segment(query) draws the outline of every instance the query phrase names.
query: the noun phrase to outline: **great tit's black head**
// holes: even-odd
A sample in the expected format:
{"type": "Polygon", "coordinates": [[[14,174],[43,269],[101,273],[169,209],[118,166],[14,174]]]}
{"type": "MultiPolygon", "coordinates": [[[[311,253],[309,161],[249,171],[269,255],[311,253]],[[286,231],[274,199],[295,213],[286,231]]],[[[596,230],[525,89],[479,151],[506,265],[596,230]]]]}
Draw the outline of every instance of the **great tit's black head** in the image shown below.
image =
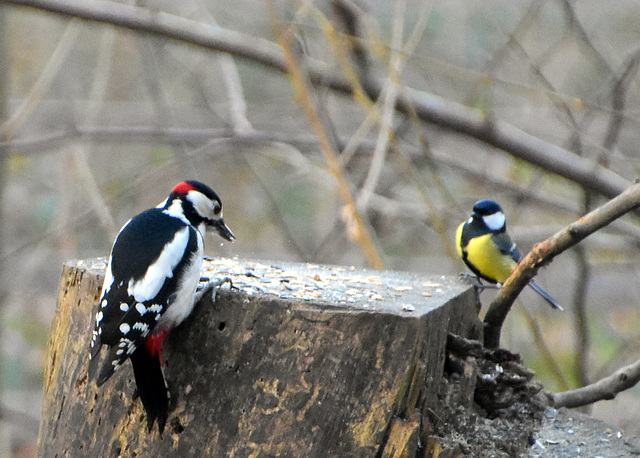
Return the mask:
{"type": "Polygon", "coordinates": [[[484,200],[477,201],[473,208],[472,219],[476,220],[480,220],[486,225],[489,230],[494,231],[502,230],[505,226],[505,218],[504,213],[499,204],[492,200],[484,199],[484,200]]]}

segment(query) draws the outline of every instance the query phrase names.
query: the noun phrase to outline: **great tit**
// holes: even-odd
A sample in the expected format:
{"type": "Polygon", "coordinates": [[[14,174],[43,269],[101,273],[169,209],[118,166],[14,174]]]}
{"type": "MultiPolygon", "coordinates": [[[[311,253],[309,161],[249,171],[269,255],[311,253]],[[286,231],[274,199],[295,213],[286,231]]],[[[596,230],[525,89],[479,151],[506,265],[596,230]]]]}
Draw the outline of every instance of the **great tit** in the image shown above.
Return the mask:
{"type": "MultiPolygon", "coordinates": [[[[520,254],[515,245],[506,231],[506,220],[502,208],[494,201],[486,199],[477,202],[474,206],[470,219],[460,224],[456,232],[456,245],[458,253],[467,266],[479,277],[489,282],[502,284],[510,275],[517,265],[520,259],[520,254]]],[[[544,290],[536,283],[532,279],[528,285],[544,298],[554,308],[562,310],[561,306],[544,290]]]]}

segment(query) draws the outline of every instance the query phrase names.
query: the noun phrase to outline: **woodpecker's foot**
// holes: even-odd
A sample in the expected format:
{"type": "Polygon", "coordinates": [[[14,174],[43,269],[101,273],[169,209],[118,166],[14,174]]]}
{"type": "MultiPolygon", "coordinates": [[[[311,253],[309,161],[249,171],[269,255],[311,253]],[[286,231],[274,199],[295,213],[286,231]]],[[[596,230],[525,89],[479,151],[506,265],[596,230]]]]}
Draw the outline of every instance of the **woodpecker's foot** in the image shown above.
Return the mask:
{"type": "Polygon", "coordinates": [[[201,282],[206,282],[203,286],[198,289],[194,295],[194,303],[198,303],[207,293],[211,292],[212,296],[212,302],[215,303],[216,299],[217,290],[227,283],[233,288],[237,289],[233,284],[230,277],[225,277],[217,279],[205,278],[201,278],[201,282]]]}

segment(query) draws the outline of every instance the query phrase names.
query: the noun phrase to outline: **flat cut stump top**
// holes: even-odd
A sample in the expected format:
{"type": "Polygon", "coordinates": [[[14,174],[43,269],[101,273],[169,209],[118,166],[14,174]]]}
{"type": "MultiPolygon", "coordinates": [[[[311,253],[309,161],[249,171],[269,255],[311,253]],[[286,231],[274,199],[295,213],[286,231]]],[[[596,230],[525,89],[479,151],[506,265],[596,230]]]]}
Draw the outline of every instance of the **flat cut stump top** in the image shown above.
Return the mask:
{"type": "Polygon", "coordinates": [[[258,294],[270,295],[286,300],[293,300],[306,302],[316,307],[338,307],[350,311],[367,311],[383,313],[404,314],[409,313],[424,314],[440,306],[469,289],[469,285],[453,277],[437,276],[426,276],[394,271],[381,271],[358,269],[351,267],[280,262],[276,263],[242,260],[235,258],[207,258],[203,272],[204,276],[215,278],[229,277],[232,281],[233,286],[250,296],[258,294]]]}

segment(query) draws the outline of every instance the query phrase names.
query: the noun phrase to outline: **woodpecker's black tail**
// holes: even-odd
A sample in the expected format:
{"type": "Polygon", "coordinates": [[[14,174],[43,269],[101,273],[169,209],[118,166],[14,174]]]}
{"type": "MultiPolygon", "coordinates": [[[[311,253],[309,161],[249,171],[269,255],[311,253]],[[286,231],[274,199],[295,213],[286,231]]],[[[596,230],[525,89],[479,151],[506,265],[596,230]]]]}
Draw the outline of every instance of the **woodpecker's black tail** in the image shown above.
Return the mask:
{"type": "Polygon", "coordinates": [[[160,359],[158,354],[152,356],[144,345],[140,345],[130,356],[133,367],[138,393],[147,414],[147,424],[150,432],[153,427],[153,425],[157,418],[159,433],[162,434],[168,417],[170,394],[162,371],[160,359]]]}
{"type": "Polygon", "coordinates": [[[529,282],[529,286],[533,289],[545,299],[552,307],[562,311],[563,309],[557,302],[554,298],[549,295],[545,290],[532,280],[529,282]]]}

